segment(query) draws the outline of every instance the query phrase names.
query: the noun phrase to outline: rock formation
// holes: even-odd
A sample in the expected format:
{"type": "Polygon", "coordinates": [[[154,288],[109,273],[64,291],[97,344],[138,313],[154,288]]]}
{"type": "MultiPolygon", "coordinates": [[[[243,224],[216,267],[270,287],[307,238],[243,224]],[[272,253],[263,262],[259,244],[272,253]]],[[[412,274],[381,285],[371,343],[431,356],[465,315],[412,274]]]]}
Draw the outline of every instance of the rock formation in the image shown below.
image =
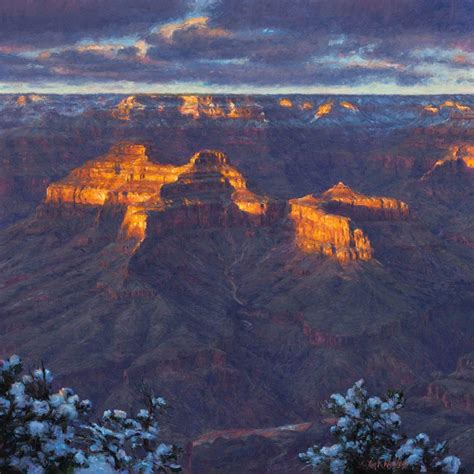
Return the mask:
{"type": "Polygon", "coordinates": [[[151,207],[161,207],[160,190],[164,184],[176,181],[178,177],[186,168],[152,163],[148,158],[143,145],[122,143],[112,147],[109,153],[95,160],[87,162],[83,166],[72,171],[67,177],[60,181],[52,184],[47,188],[45,202],[50,205],[67,207],[72,206],[101,207],[107,204],[124,207],[124,216],[119,235],[121,238],[142,241],[145,235],[147,216],[146,210],[151,207]]]}
{"type": "Polygon", "coordinates": [[[292,108],[293,106],[293,104],[291,100],[286,98],[283,98],[279,100],[279,104],[281,107],[288,108],[292,108]]]}
{"type": "Polygon", "coordinates": [[[297,245],[306,252],[315,252],[335,257],[342,262],[346,262],[350,260],[371,260],[373,251],[369,239],[362,230],[354,225],[352,218],[359,221],[376,220],[398,220],[408,218],[409,210],[407,204],[392,198],[380,197],[369,197],[356,192],[340,182],[319,196],[309,195],[299,199],[290,200],[291,209],[290,216],[295,224],[297,245]]]}
{"type": "Polygon", "coordinates": [[[428,113],[431,114],[438,114],[439,112],[439,108],[431,104],[429,104],[422,107],[423,111],[428,113]]]}
{"type": "Polygon", "coordinates": [[[247,103],[244,99],[243,103],[237,103],[237,100],[228,98],[224,101],[219,101],[211,96],[181,96],[182,103],[178,108],[180,115],[191,117],[196,120],[200,118],[217,119],[229,118],[230,119],[242,119],[247,120],[251,119],[256,120],[262,118],[262,113],[260,109],[253,104],[247,103]]]}
{"type": "Polygon", "coordinates": [[[468,112],[472,110],[473,109],[469,106],[461,103],[462,102],[450,100],[446,100],[438,107],[441,109],[445,108],[454,109],[463,112],[468,112]]]}
{"type": "Polygon", "coordinates": [[[331,100],[320,105],[317,110],[315,114],[315,118],[318,119],[328,114],[332,111],[333,107],[333,103],[331,100]]]}
{"type": "Polygon", "coordinates": [[[120,101],[116,108],[112,112],[112,117],[117,119],[126,121],[130,120],[131,111],[136,110],[142,110],[145,108],[143,104],[139,103],[135,96],[129,96],[120,101]]]}
{"type": "Polygon", "coordinates": [[[369,197],[354,191],[341,182],[339,183],[322,194],[323,206],[326,210],[332,213],[341,214],[361,221],[368,220],[398,220],[407,218],[409,214],[408,205],[401,201],[392,198],[382,197],[369,197]]]}
{"type": "Polygon", "coordinates": [[[215,103],[213,97],[209,96],[199,97],[200,113],[203,115],[210,118],[221,118],[225,117],[225,113],[223,109],[219,105],[215,103]]]}
{"type": "Polygon", "coordinates": [[[28,103],[32,103],[41,102],[46,100],[46,97],[41,95],[33,94],[29,94],[25,95],[19,95],[15,102],[17,106],[24,106],[28,104],[28,103]]]}
{"type": "Polygon", "coordinates": [[[462,161],[467,168],[474,168],[474,145],[470,144],[461,144],[463,145],[449,147],[448,155],[444,161],[449,160],[458,160],[462,161]]]}
{"type": "Polygon", "coordinates": [[[317,120],[325,116],[336,113],[334,115],[341,117],[345,115],[344,112],[359,113],[360,111],[359,107],[353,103],[345,100],[343,100],[336,102],[332,100],[327,100],[327,101],[319,105],[316,110],[315,114],[314,119],[317,120]]]}
{"type": "Polygon", "coordinates": [[[447,99],[438,106],[431,104],[424,105],[422,108],[423,111],[434,115],[439,114],[443,110],[447,110],[451,112],[459,112],[463,114],[467,113],[472,112],[472,108],[468,105],[462,103],[458,101],[450,100],[452,99],[447,99]]]}
{"type": "Polygon", "coordinates": [[[291,208],[290,215],[295,224],[296,238],[297,245],[304,251],[310,253],[318,253],[329,256],[333,256],[343,262],[354,260],[369,260],[372,256],[372,249],[368,238],[361,229],[355,228],[350,218],[326,213],[320,206],[321,200],[311,195],[298,199],[290,200],[291,208]]]}
{"type": "Polygon", "coordinates": [[[340,101],[339,104],[342,107],[351,111],[355,112],[359,112],[359,108],[354,104],[350,102],[346,101],[340,101]]]}
{"type": "MultiPolygon", "coordinates": [[[[109,153],[74,170],[64,179],[49,186],[46,193],[45,204],[55,207],[72,208],[91,207],[120,210],[119,240],[134,240],[136,249],[146,237],[148,231],[156,236],[182,227],[189,228],[274,226],[282,231],[284,226],[278,223],[286,218],[287,203],[258,195],[250,191],[242,174],[230,164],[228,157],[223,152],[209,150],[196,153],[187,164],[180,166],[152,163],[147,156],[145,147],[139,144],[121,143],[112,147],[109,153]]],[[[369,260],[372,256],[371,244],[364,232],[355,226],[351,218],[359,220],[394,220],[406,218],[409,214],[407,205],[395,199],[363,196],[340,183],[317,197],[311,195],[298,199],[291,199],[289,217],[294,227],[297,246],[306,253],[316,253],[337,258],[341,263],[353,260],[369,260]]]]}
{"type": "Polygon", "coordinates": [[[72,171],[66,178],[49,186],[46,193],[46,202],[48,203],[102,206],[108,201],[119,204],[133,204],[142,203],[158,198],[161,185],[175,181],[185,168],[168,165],[155,164],[148,159],[143,145],[121,143],[112,147],[109,153],[97,159],[86,162],[83,166],[72,171]]]}
{"type": "Polygon", "coordinates": [[[194,119],[198,119],[200,115],[199,110],[199,98],[196,96],[181,96],[182,103],[179,107],[179,112],[184,116],[190,116],[194,119]]]}
{"type": "Polygon", "coordinates": [[[459,145],[452,145],[447,151],[445,157],[435,162],[431,169],[422,177],[422,181],[440,170],[448,168],[457,168],[466,170],[474,168],[474,145],[470,144],[463,144],[459,145]]]}
{"type": "Polygon", "coordinates": [[[187,164],[182,167],[152,163],[147,156],[143,145],[124,143],[112,147],[109,153],[74,170],[64,179],[49,186],[46,193],[45,203],[50,206],[61,207],[92,207],[117,206],[123,208],[123,220],[120,226],[119,238],[143,241],[149,215],[166,212],[166,219],[158,218],[160,230],[183,223],[187,226],[213,224],[231,225],[248,216],[248,222],[262,223],[267,213],[274,214],[277,207],[267,198],[261,198],[248,190],[243,176],[230,164],[226,155],[216,151],[204,151],[196,153],[187,164]]]}
{"type": "Polygon", "coordinates": [[[165,212],[154,215],[154,232],[158,233],[170,231],[180,227],[191,228],[200,228],[263,225],[267,223],[267,217],[275,215],[270,212],[276,208],[274,202],[267,198],[260,197],[248,190],[244,177],[230,164],[227,156],[222,152],[206,150],[196,153],[191,159],[187,168],[174,183],[163,187],[161,194],[165,207],[165,212]]]}
{"type": "Polygon", "coordinates": [[[227,107],[228,111],[226,117],[232,119],[259,119],[264,117],[264,114],[257,108],[253,105],[249,103],[240,104],[238,105],[235,100],[229,99],[227,103],[227,107]]]}

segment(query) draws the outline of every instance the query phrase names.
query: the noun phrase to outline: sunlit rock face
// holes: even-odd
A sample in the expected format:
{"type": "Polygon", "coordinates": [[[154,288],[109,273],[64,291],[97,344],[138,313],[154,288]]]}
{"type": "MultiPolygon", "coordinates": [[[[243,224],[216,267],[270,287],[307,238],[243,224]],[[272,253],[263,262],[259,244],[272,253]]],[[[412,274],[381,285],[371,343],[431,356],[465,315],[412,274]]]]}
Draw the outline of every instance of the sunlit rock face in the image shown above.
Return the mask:
{"type": "Polygon", "coordinates": [[[359,112],[359,108],[354,104],[350,102],[346,101],[340,101],[339,104],[340,106],[353,112],[359,112]]]}
{"type": "Polygon", "coordinates": [[[264,118],[264,113],[256,105],[249,102],[250,101],[245,101],[239,104],[234,100],[229,99],[227,103],[227,112],[226,117],[232,119],[257,120],[264,118]]]}
{"type": "Polygon", "coordinates": [[[201,151],[192,156],[188,164],[180,167],[151,163],[142,144],[120,143],[103,156],[88,162],[82,167],[74,170],[64,179],[49,186],[46,193],[45,203],[51,207],[70,208],[113,206],[123,208],[123,218],[118,236],[119,240],[131,239],[139,243],[145,239],[150,214],[163,214],[158,220],[161,231],[172,230],[176,225],[206,227],[218,225],[229,226],[236,224],[260,225],[281,217],[284,206],[275,204],[269,199],[258,196],[247,189],[245,178],[237,169],[230,165],[227,155],[218,151],[201,151]]]}
{"type": "Polygon", "coordinates": [[[443,173],[443,170],[453,169],[453,168],[466,171],[474,169],[474,145],[468,144],[462,144],[458,145],[452,146],[447,150],[445,157],[435,162],[433,166],[422,178],[423,181],[434,175],[443,173]]]}
{"type": "Polygon", "coordinates": [[[464,145],[454,146],[449,149],[447,159],[452,160],[461,160],[467,168],[474,168],[474,145],[466,144],[462,144],[464,145]]]}
{"type": "Polygon", "coordinates": [[[461,103],[461,102],[450,100],[446,100],[438,107],[441,109],[445,108],[457,110],[461,112],[469,112],[473,109],[469,106],[461,103]]]}
{"type": "Polygon", "coordinates": [[[120,231],[118,237],[120,241],[135,240],[137,246],[143,241],[146,235],[148,217],[148,213],[143,206],[128,205],[120,227],[120,231]]]}
{"type": "Polygon", "coordinates": [[[406,219],[409,214],[408,206],[404,203],[395,199],[380,197],[369,197],[355,192],[341,182],[318,196],[309,195],[299,199],[290,200],[291,211],[290,216],[294,223],[295,228],[297,245],[305,252],[322,254],[336,257],[339,261],[346,262],[352,260],[371,260],[373,252],[370,241],[362,229],[356,227],[352,219],[359,221],[374,220],[395,220],[406,219]]]}
{"type": "Polygon", "coordinates": [[[134,110],[142,110],[145,108],[143,104],[139,103],[135,96],[130,96],[123,99],[112,112],[112,117],[117,119],[126,121],[130,120],[131,112],[134,110]]]}
{"type": "Polygon", "coordinates": [[[185,116],[189,116],[194,119],[198,119],[201,117],[206,117],[214,119],[225,117],[225,112],[219,105],[215,103],[214,99],[210,96],[200,97],[202,96],[182,96],[181,98],[183,102],[179,109],[180,113],[185,116]]]}
{"type": "Polygon", "coordinates": [[[331,100],[320,105],[317,110],[314,117],[318,119],[324,116],[329,114],[332,111],[333,107],[333,103],[331,100]]]}
{"type": "Polygon", "coordinates": [[[17,106],[24,106],[30,103],[41,102],[46,100],[46,97],[44,96],[39,95],[35,94],[29,94],[27,95],[22,95],[18,96],[15,102],[17,106]]]}
{"type": "Polygon", "coordinates": [[[160,195],[160,189],[164,184],[176,181],[186,167],[177,167],[152,163],[147,156],[143,145],[127,143],[121,143],[111,148],[108,154],[88,162],[83,167],[75,169],[64,179],[56,183],[51,184],[47,189],[45,203],[52,206],[73,206],[100,207],[106,204],[125,207],[124,220],[121,226],[120,238],[133,238],[142,241],[145,236],[147,214],[146,208],[161,206],[160,195]]]}
{"type": "Polygon", "coordinates": [[[392,198],[382,197],[369,197],[354,191],[343,183],[339,183],[322,194],[323,206],[328,212],[345,215],[360,220],[397,220],[406,219],[409,215],[409,209],[407,204],[401,201],[392,198]]]}
{"type": "Polygon", "coordinates": [[[439,113],[439,108],[431,104],[429,104],[427,105],[422,107],[423,111],[429,114],[434,114],[434,115],[439,113]]]}
{"type": "Polygon", "coordinates": [[[184,116],[192,118],[196,120],[201,118],[216,119],[230,118],[228,119],[258,120],[262,118],[262,112],[256,104],[252,104],[245,100],[239,102],[229,98],[224,101],[219,101],[211,96],[181,96],[182,103],[178,108],[179,113],[184,116]]]}
{"type": "Polygon", "coordinates": [[[244,176],[231,164],[227,155],[217,150],[205,150],[195,153],[184,166],[175,166],[150,162],[143,144],[121,143],[112,147],[108,153],[74,170],[64,179],[48,187],[45,200],[47,206],[66,209],[103,208],[104,212],[98,214],[98,221],[112,218],[118,230],[117,238],[121,241],[132,241],[134,250],[149,236],[157,236],[183,229],[250,227],[271,226],[274,231],[284,234],[288,221],[293,223],[296,246],[305,252],[334,257],[342,262],[372,259],[372,249],[368,236],[351,221],[384,220],[396,220],[408,218],[409,210],[405,203],[390,198],[365,196],[340,183],[318,196],[310,195],[289,201],[289,215],[287,202],[258,195],[248,189],[244,176]]]}
{"type": "Polygon", "coordinates": [[[179,107],[179,112],[184,116],[190,116],[194,119],[198,119],[200,115],[199,110],[199,98],[196,96],[181,96],[182,103],[179,107]]]}
{"type": "Polygon", "coordinates": [[[260,225],[269,223],[267,218],[275,208],[269,199],[260,197],[248,190],[245,179],[237,169],[230,165],[227,155],[218,151],[206,150],[197,153],[191,158],[188,169],[179,176],[178,180],[174,183],[163,187],[162,198],[166,206],[165,212],[155,219],[158,232],[172,231],[178,227],[193,228],[228,227],[244,225],[260,225]]]}
{"type": "Polygon", "coordinates": [[[446,112],[452,118],[461,118],[459,119],[472,118],[468,116],[473,112],[473,108],[466,104],[453,100],[449,99],[437,105],[432,103],[422,106],[422,111],[427,115],[438,115],[443,112],[446,112]]]}
{"type": "Polygon", "coordinates": [[[286,98],[283,98],[279,100],[279,104],[281,107],[288,108],[292,108],[293,106],[293,104],[291,100],[286,98]]]}
{"type": "Polygon", "coordinates": [[[28,101],[26,96],[22,95],[16,99],[16,104],[20,106],[22,106],[26,105],[28,101]]]}
{"type": "Polygon", "coordinates": [[[201,97],[200,104],[200,111],[204,116],[212,118],[220,118],[225,117],[225,113],[223,109],[219,105],[215,103],[214,99],[211,96],[201,97]]]}
{"type": "Polygon", "coordinates": [[[154,198],[159,199],[159,191],[163,184],[175,181],[183,169],[169,165],[163,165],[152,163],[147,156],[143,145],[126,143],[122,143],[113,147],[106,155],[85,163],[85,165],[72,171],[66,178],[49,186],[46,193],[46,203],[65,203],[95,206],[102,206],[108,200],[118,204],[133,204],[147,202],[154,198]]]}
{"type": "Polygon", "coordinates": [[[290,200],[290,216],[294,223],[296,235],[296,243],[301,250],[308,253],[316,253],[337,258],[340,262],[347,262],[353,260],[369,260],[372,256],[372,248],[368,238],[361,229],[355,228],[350,218],[326,213],[320,206],[320,200],[311,194],[302,198],[290,200]]]}
{"type": "Polygon", "coordinates": [[[355,104],[351,102],[345,100],[337,101],[329,100],[317,106],[316,111],[314,115],[314,119],[317,120],[323,117],[328,116],[332,116],[343,117],[348,115],[346,114],[356,114],[360,112],[359,107],[355,104]]]}

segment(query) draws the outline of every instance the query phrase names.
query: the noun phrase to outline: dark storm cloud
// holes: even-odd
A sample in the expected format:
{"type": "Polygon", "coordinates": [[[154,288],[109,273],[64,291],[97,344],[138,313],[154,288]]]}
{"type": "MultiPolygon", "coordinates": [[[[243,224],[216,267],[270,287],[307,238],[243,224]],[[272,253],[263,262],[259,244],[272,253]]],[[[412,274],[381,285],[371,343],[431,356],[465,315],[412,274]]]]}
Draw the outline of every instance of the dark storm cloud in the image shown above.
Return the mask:
{"type": "Polygon", "coordinates": [[[427,74],[420,74],[413,72],[403,72],[378,68],[357,66],[346,68],[335,68],[322,65],[309,64],[298,67],[284,68],[259,63],[250,65],[246,64],[232,64],[222,67],[211,65],[201,64],[190,72],[192,78],[196,81],[205,78],[215,84],[223,85],[230,84],[252,84],[256,86],[269,87],[277,85],[285,86],[289,85],[298,86],[311,86],[315,84],[327,86],[338,85],[355,86],[376,81],[391,81],[400,85],[410,85],[422,83],[431,77],[427,74]]]}
{"type": "Polygon", "coordinates": [[[287,64],[310,60],[313,56],[330,52],[336,53],[339,49],[334,46],[328,49],[328,38],[322,39],[314,35],[306,35],[302,38],[282,32],[265,32],[254,30],[240,30],[234,31],[211,26],[208,21],[186,26],[187,21],[176,27],[176,31],[166,36],[160,32],[150,35],[146,39],[151,46],[148,55],[154,59],[177,60],[200,60],[205,59],[224,60],[248,58],[252,63],[266,63],[270,65],[287,64]]]}
{"type": "Polygon", "coordinates": [[[191,9],[199,0],[13,0],[0,2],[0,52],[7,53],[0,56],[0,79],[6,81],[64,81],[78,83],[90,81],[100,82],[125,80],[137,83],[184,82],[229,86],[246,85],[263,87],[282,86],[353,86],[374,83],[391,83],[403,86],[424,85],[439,74],[453,72],[452,83],[468,83],[469,71],[473,66],[473,47],[472,32],[474,0],[214,0],[207,11],[191,9]]]}
{"type": "Polygon", "coordinates": [[[255,40],[250,38],[244,39],[239,39],[227,34],[222,30],[220,33],[214,32],[208,28],[193,26],[182,30],[176,31],[169,40],[159,34],[146,38],[152,46],[149,51],[149,56],[154,59],[177,60],[215,59],[228,59],[244,57],[250,49],[255,48],[255,40]]]}
{"type": "Polygon", "coordinates": [[[20,57],[10,54],[5,54],[0,52],[0,81],[16,81],[23,82],[34,81],[55,80],[55,74],[50,69],[50,68],[30,59],[20,57]]]}
{"type": "MultiPolygon", "coordinates": [[[[344,66],[329,62],[320,62],[286,63],[284,68],[281,64],[242,58],[228,61],[204,56],[199,59],[190,60],[187,56],[168,60],[161,55],[159,60],[154,60],[154,51],[142,57],[138,48],[130,47],[121,49],[118,53],[108,56],[95,51],[68,50],[52,54],[45,58],[36,62],[36,67],[41,66],[44,70],[65,79],[124,80],[150,83],[172,81],[179,77],[189,82],[204,82],[221,85],[238,84],[251,84],[257,86],[287,85],[308,86],[315,84],[330,85],[357,85],[368,81],[389,80],[401,85],[409,85],[422,82],[429,78],[429,74],[419,74],[413,71],[400,70],[393,66],[372,62],[357,64],[349,63],[344,66]]],[[[29,67],[23,60],[20,67],[29,67]]]]}
{"type": "Polygon", "coordinates": [[[404,32],[429,32],[435,34],[471,34],[474,5],[473,0],[271,0],[220,0],[212,5],[212,15],[216,23],[231,29],[237,29],[253,27],[262,28],[279,28],[291,30],[297,33],[304,34],[307,30],[324,32],[384,36],[404,32]]]}
{"type": "Polygon", "coordinates": [[[183,15],[187,10],[189,0],[1,0],[0,5],[0,44],[19,45],[50,46],[66,44],[85,38],[101,38],[109,36],[120,36],[130,34],[142,33],[145,29],[153,25],[183,15]]]}
{"type": "Polygon", "coordinates": [[[132,47],[122,49],[116,54],[108,56],[92,51],[67,50],[59,53],[55,53],[44,59],[38,61],[58,79],[83,81],[87,80],[108,81],[118,81],[122,80],[143,82],[170,81],[174,80],[178,75],[183,73],[181,66],[176,62],[147,63],[139,55],[139,49],[132,47]]]}
{"type": "MultiPolygon", "coordinates": [[[[408,67],[420,65],[424,61],[417,57],[416,51],[423,48],[452,49],[460,48],[466,52],[474,52],[474,42],[472,32],[474,21],[474,0],[261,0],[218,0],[211,7],[212,25],[235,31],[247,30],[262,31],[285,39],[277,46],[264,51],[254,51],[254,58],[277,63],[287,61],[286,49],[293,50],[291,57],[302,59],[314,55],[337,54],[345,57],[358,54],[370,60],[401,61],[408,67]]],[[[438,62],[460,67],[468,65],[470,61],[454,61],[439,57],[434,50],[431,58],[425,55],[424,62],[434,64],[438,62]]]]}

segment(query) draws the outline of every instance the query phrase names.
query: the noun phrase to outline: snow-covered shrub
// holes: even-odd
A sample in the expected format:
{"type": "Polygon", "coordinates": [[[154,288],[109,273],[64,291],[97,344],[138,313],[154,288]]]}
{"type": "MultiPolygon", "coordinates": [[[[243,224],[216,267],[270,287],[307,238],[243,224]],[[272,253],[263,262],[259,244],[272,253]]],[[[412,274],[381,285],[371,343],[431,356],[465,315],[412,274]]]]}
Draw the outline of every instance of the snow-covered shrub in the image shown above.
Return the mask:
{"type": "Polygon", "coordinates": [[[460,460],[454,456],[447,456],[447,442],[439,443],[432,447],[428,435],[421,433],[411,440],[400,434],[401,420],[397,412],[404,406],[404,398],[402,392],[390,392],[383,398],[369,396],[364,386],[364,381],[360,380],[344,394],[332,394],[327,404],[328,411],[339,419],[330,430],[336,441],[332,446],[324,447],[313,446],[299,456],[302,461],[312,466],[316,472],[346,473],[359,472],[434,472],[457,473],[460,467],[460,460]]]}
{"type": "Polygon", "coordinates": [[[143,391],[146,407],[139,410],[135,417],[128,417],[126,412],[119,410],[106,410],[100,420],[84,427],[89,433],[90,444],[89,449],[99,460],[104,459],[111,465],[121,472],[151,473],[156,472],[178,472],[182,469],[177,463],[177,447],[159,442],[158,437],[159,433],[158,418],[166,407],[166,403],[163,398],[155,397],[147,387],[143,391]]]}
{"type": "Polygon", "coordinates": [[[46,368],[37,369],[30,375],[20,376],[22,365],[19,357],[14,355],[8,360],[0,361],[0,471],[41,473],[45,471],[52,472],[66,472],[76,466],[80,466],[85,454],[75,443],[76,428],[81,419],[91,408],[91,403],[87,400],[80,400],[72,389],[64,388],[54,394],[51,388],[52,374],[46,368]]]}
{"type": "Polygon", "coordinates": [[[69,388],[63,388],[54,393],[51,384],[53,377],[50,371],[43,367],[28,375],[21,376],[22,364],[19,356],[13,355],[7,360],[0,360],[0,472],[38,474],[48,472],[118,472],[152,473],[157,472],[176,472],[180,470],[177,460],[177,447],[158,442],[159,428],[156,420],[167,404],[162,398],[157,398],[148,390],[144,392],[146,408],[140,410],[135,418],[128,417],[124,411],[108,409],[97,423],[89,423],[89,417],[92,406],[90,400],[82,400],[69,388]]]}

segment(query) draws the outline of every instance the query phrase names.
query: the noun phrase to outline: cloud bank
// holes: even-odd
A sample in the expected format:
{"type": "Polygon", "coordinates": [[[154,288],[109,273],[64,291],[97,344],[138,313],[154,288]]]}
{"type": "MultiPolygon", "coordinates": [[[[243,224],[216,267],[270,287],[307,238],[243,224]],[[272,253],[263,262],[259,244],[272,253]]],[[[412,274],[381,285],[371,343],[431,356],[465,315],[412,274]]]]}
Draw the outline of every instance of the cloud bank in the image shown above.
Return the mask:
{"type": "Polygon", "coordinates": [[[138,89],[160,90],[160,86],[193,89],[196,85],[213,90],[278,90],[313,91],[319,88],[342,88],[371,92],[375,87],[386,92],[436,90],[440,92],[473,91],[474,44],[472,30],[474,22],[474,2],[469,0],[263,0],[5,0],[0,5],[0,86],[5,90],[26,87],[61,91],[66,86],[86,91],[90,88],[114,91],[114,84],[125,81],[138,89]]]}

